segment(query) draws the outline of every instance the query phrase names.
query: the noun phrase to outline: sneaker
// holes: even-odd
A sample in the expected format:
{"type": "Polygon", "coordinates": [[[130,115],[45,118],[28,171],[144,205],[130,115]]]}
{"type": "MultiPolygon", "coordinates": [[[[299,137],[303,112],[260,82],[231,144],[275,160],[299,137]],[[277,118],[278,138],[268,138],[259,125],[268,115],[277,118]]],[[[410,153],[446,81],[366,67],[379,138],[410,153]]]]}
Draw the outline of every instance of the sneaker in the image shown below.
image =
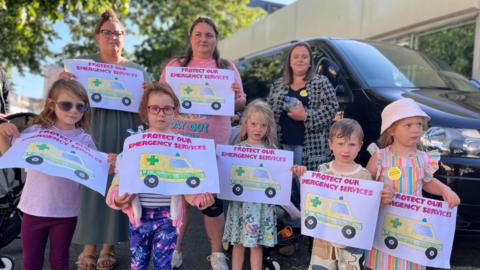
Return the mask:
{"type": "Polygon", "coordinates": [[[207,255],[207,260],[210,261],[211,265],[213,270],[229,270],[229,268],[227,262],[227,258],[224,253],[220,252],[215,252],[208,256],[207,255]]]}
{"type": "Polygon", "coordinates": [[[172,267],[176,268],[180,267],[183,263],[183,259],[182,252],[180,251],[174,250],[172,258],[172,267]]]}

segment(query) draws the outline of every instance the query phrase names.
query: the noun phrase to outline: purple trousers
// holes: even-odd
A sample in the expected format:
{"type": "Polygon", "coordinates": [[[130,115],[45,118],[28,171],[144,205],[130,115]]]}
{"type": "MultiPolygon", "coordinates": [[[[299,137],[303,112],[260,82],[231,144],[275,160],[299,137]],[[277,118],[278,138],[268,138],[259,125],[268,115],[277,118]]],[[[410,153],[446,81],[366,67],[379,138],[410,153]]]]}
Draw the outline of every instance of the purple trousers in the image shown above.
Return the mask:
{"type": "Polygon", "coordinates": [[[21,227],[21,234],[23,253],[23,265],[22,269],[27,270],[41,270],[44,262],[44,256],[47,240],[50,239],[50,265],[52,270],[69,270],[69,249],[76,225],[77,217],[61,218],[40,217],[24,214],[21,227]]]}

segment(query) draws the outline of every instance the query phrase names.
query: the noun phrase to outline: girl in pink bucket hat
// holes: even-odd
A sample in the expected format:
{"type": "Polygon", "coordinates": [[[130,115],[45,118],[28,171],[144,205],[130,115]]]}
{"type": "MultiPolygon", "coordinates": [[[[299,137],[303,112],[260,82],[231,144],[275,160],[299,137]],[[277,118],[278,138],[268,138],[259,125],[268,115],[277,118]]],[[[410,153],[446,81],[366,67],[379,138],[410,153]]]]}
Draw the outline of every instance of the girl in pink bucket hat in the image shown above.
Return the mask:
{"type": "MultiPolygon", "coordinates": [[[[385,188],[382,194],[382,205],[390,203],[394,192],[418,196],[422,197],[422,189],[432,194],[439,195],[447,202],[450,208],[457,206],[461,202],[456,193],[433,176],[438,167],[440,156],[439,152],[426,152],[419,150],[417,146],[430,117],[422,110],[415,101],[409,98],[402,98],[386,106],[382,113],[381,135],[378,141],[378,147],[369,146],[369,150],[373,153],[367,167],[376,180],[385,182],[385,188]]],[[[397,266],[399,270],[406,269],[423,269],[427,267],[396,257],[392,256],[374,248],[366,255],[366,266],[372,269],[392,269],[393,264],[397,266]]]]}

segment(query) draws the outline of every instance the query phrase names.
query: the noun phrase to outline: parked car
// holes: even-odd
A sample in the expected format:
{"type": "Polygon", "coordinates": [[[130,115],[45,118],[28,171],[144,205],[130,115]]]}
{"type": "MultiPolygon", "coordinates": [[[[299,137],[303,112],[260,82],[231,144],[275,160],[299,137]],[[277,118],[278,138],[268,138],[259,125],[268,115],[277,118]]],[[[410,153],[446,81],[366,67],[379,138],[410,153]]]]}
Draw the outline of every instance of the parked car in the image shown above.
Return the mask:
{"type": "MultiPolygon", "coordinates": [[[[468,79],[427,56],[415,50],[380,42],[331,38],[318,38],[305,41],[311,45],[317,72],[328,77],[336,91],[340,106],[339,115],[355,119],[361,124],[365,133],[364,146],[358,157],[358,162],[365,166],[370,156],[364,149],[379,137],[382,110],[389,103],[403,97],[413,98],[431,118],[428,129],[422,138],[421,142],[425,150],[438,149],[441,153],[440,169],[434,175],[458,193],[462,201],[458,211],[457,232],[480,232],[480,198],[477,194],[480,188],[480,92],[470,84],[468,79]]],[[[282,45],[238,59],[236,63],[240,71],[248,100],[266,97],[274,80],[282,75],[284,61],[290,47],[298,41],[293,41],[282,45]]]]}

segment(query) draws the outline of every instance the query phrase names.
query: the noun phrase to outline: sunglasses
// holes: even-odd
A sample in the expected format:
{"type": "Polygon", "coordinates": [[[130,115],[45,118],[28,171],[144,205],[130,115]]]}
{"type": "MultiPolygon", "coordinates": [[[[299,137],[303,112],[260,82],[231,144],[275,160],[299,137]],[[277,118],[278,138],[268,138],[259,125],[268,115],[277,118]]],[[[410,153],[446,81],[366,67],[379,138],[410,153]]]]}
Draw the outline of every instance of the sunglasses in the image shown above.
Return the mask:
{"type": "Polygon", "coordinates": [[[162,111],[164,115],[172,115],[174,112],[176,107],[170,106],[161,107],[157,105],[148,105],[147,108],[148,112],[152,114],[157,115],[162,111]]]}
{"type": "Polygon", "coordinates": [[[111,37],[112,35],[118,38],[119,37],[123,36],[124,34],[124,32],[122,31],[112,31],[105,29],[101,29],[103,30],[98,31],[102,34],[107,37],[111,37]]]}
{"type": "Polygon", "coordinates": [[[55,103],[62,111],[67,112],[71,110],[74,106],[78,112],[83,113],[87,112],[89,109],[89,107],[84,104],[80,103],[72,104],[74,103],[66,101],[62,101],[60,102],[55,102],[55,103]]]}

